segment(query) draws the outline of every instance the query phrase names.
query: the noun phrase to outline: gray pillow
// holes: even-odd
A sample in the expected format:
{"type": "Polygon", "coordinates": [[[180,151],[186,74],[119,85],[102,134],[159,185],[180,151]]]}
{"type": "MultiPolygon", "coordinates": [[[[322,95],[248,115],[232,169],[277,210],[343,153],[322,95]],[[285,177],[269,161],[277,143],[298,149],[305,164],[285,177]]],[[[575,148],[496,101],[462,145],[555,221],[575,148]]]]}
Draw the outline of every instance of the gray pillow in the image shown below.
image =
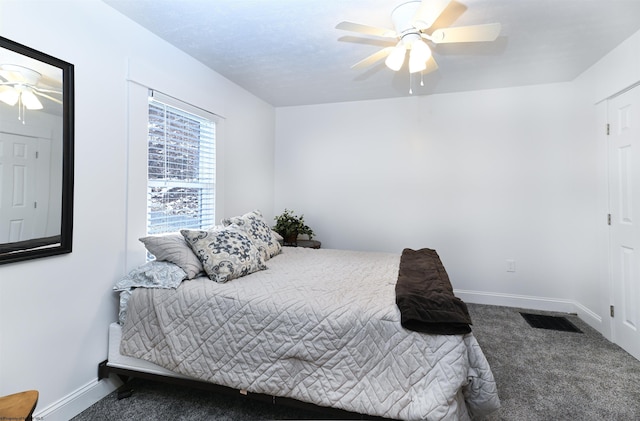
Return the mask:
{"type": "Polygon", "coordinates": [[[247,235],[234,224],[221,228],[215,228],[209,231],[195,230],[181,230],[181,233],[194,252],[199,258],[205,271],[211,280],[222,283],[260,270],[266,269],[262,254],[259,249],[255,246],[247,235]]]}
{"type": "Polygon", "coordinates": [[[223,219],[221,223],[225,226],[235,224],[246,233],[256,246],[263,253],[263,257],[265,261],[281,252],[281,246],[275,233],[266,222],[258,209],[240,216],[223,219]]]}
{"type": "Polygon", "coordinates": [[[173,263],[181,268],[186,272],[188,279],[192,279],[202,274],[204,270],[200,261],[186,242],[183,236],[177,231],[172,233],[148,236],[139,239],[145,246],[148,251],[159,261],[165,261],[173,263]]]}

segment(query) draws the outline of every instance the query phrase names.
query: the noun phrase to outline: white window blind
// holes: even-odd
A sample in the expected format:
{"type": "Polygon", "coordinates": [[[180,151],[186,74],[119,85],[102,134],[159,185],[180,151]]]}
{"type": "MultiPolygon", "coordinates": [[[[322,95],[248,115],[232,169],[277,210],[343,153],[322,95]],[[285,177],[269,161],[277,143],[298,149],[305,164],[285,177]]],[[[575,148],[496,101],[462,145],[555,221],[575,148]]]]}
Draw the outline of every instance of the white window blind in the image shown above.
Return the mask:
{"type": "Polygon", "coordinates": [[[155,234],[176,231],[183,228],[206,229],[215,224],[215,175],[216,171],[215,152],[216,124],[214,115],[207,117],[206,112],[197,109],[193,112],[194,107],[184,104],[170,97],[166,97],[156,92],[152,92],[149,97],[148,148],[147,234],[155,234]]]}

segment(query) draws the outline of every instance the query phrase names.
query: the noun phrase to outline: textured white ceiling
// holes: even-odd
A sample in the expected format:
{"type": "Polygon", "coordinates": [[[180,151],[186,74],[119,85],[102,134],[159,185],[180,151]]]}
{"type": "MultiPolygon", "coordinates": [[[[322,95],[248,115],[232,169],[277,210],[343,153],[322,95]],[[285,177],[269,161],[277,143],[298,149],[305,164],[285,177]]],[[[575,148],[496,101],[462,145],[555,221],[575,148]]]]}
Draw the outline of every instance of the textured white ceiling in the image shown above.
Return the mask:
{"type": "Polygon", "coordinates": [[[336,24],[344,20],[392,28],[390,12],[403,0],[102,0],[125,15],[221,74],[274,106],[287,106],[409,96],[409,83],[413,85],[413,95],[419,95],[568,81],[573,79],[624,40],[640,29],[640,0],[455,0],[433,27],[468,25],[497,22],[502,24],[501,36],[494,43],[440,44],[433,50],[440,69],[424,77],[424,87],[419,87],[419,76],[410,81],[408,71],[393,72],[380,63],[364,70],[352,70],[350,66],[381,48],[381,39],[358,37],[351,33],[335,29],[336,24]]]}

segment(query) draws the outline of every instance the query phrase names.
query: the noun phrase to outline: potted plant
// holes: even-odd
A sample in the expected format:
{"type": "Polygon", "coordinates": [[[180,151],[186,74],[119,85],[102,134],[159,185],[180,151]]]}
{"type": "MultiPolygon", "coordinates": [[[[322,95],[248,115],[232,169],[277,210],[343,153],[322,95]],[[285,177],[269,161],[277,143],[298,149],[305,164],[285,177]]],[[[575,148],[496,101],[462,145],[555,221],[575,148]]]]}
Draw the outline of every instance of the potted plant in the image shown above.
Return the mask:
{"type": "Polygon", "coordinates": [[[307,235],[309,239],[312,239],[314,232],[304,221],[304,215],[297,216],[291,210],[285,209],[283,213],[275,217],[276,224],[272,229],[282,236],[284,245],[297,245],[297,239],[299,235],[307,235]]]}

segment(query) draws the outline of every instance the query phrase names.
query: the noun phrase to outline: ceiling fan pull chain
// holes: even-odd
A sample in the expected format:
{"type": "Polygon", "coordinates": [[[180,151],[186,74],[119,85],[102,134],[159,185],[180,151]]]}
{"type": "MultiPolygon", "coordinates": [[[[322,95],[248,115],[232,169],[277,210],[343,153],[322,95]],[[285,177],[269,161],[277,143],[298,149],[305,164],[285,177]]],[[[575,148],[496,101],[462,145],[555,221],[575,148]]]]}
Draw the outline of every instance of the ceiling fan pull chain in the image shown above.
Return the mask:
{"type": "Polygon", "coordinates": [[[413,94],[412,89],[412,75],[413,74],[409,73],[409,94],[411,95],[413,94]]]}
{"type": "Polygon", "coordinates": [[[25,124],[24,119],[24,109],[22,101],[22,95],[19,95],[18,98],[18,119],[20,122],[21,120],[23,125],[25,124]]]}
{"type": "Polygon", "coordinates": [[[424,84],[423,78],[424,74],[422,71],[420,74],[421,78],[420,83],[421,88],[422,86],[423,88],[424,84]]]}

